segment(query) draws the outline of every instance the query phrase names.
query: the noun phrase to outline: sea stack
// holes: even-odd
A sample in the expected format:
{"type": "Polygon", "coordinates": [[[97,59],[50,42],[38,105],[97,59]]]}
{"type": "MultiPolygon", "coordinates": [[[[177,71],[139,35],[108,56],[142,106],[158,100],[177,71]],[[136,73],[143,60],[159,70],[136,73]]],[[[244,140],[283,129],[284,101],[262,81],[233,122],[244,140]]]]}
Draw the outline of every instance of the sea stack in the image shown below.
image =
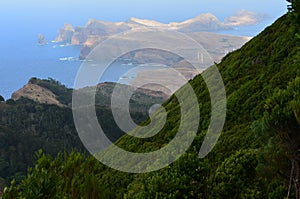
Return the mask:
{"type": "Polygon", "coordinates": [[[47,44],[47,40],[46,40],[44,35],[43,34],[39,34],[38,37],[38,43],[39,45],[43,45],[47,44]]]}

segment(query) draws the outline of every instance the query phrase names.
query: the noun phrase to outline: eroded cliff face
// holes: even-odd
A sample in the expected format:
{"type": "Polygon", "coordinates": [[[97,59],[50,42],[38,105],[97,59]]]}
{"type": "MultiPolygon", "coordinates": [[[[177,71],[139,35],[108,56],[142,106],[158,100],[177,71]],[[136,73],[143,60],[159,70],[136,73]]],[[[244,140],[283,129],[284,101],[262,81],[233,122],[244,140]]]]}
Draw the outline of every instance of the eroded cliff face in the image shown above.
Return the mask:
{"type": "Polygon", "coordinates": [[[86,27],[77,27],[73,28],[70,24],[66,23],[58,32],[58,36],[56,37],[55,41],[60,42],[65,42],[69,44],[76,45],[83,45],[90,41],[92,37],[93,38],[98,37],[103,37],[113,35],[122,32],[130,30],[132,27],[127,24],[124,22],[115,23],[113,22],[107,22],[93,19],[89,19],[85,26],[86,27]]]}
{"type": "Polygon", "coordinates": [[[75,27],[75,31],[72,37],[71,42],[72,45],[80,45],[84,43],[87,39],[89,34],[88,35],[88,30],[86,28],[80,27],[75,27]]]}
{"type": "Polygon", "coordinates": [[[60,42],[67,42],[65,43],[71,44],[72,38],[75,32],[75,31],[71,24],[66,23],[63,28],[59,29],[57,39],[56,37],[55,41],[60,42]]]}
{"type": "Polygon", "coordinates": [[[36,102],[38,102],[44,104],[52,104],[60,106],[63,106],[57,99],[56,95],[54,93],[47,89],[35,84],[29,83],[22,88],[12,94],[12,99],[16,101],[22,97],[30,99],[36,102]]]}

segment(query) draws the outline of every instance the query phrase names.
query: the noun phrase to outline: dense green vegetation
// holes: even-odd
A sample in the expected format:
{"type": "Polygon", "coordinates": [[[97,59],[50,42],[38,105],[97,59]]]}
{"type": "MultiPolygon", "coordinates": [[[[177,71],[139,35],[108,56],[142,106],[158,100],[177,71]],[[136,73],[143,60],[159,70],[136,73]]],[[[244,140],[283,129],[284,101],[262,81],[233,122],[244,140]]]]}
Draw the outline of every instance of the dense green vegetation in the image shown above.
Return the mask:
{"type": "Polygon", "coordinates": [[[32,165],[35,160],[34,157],[34,153],[41,148],[46,152],[54,156],[60,151],[63,150],[69,151],[76,147],[79,150],[84,149],[77,135],[73,122],[72,113],[70,108],[51,105],[39,104],[27,99],[23,98],[17,101],[9,100],[5,103],[0,103],[0,176],[9,182],[13,178],[17,178],[17,182],[26,173],[28,165],[32,165]]]}
{"type": "MultiPolygon", "coordinates": [[[[201,112],[201,119],[197,137],[188,151],[174,163],[159,171],[143,174],[128,174],[108,168],[97,161],[92,157],[88,157],[76,152],[60,154],[54,159],[39,152],[37,164],[29,172],[25,179],[19,184],[14,183],[5,190],[4,198],[273,198],[299,198],[300,128],[300,50],[299,23],[295,21],[295,13],[289,13],[279,19],[240,49],[227,55],[218,66],[225,83],[228,109],[225,127],[217,144],[211,153],[203,159],[198,158],[199,150],[209,124],[210,114],[210,100],[209,93],[201,76],[197,76],[190,82],[197,95],[201,112]]],[[[163,104],[168,112],[168,119],[165,126],[160,133],[149,139],[139,139],[126,135],[117,141],[117,145],[129,151],[150,151],[160,148],[166,144],[173,138],[177,131],[180,118],[178,100],[173,96],[163,104]]]]}
{"type": "MultiPolygon", "coordinates": [[[[0,100],[0,191],[14,178],[19,183],[26,175],[28,166],[32,166],[36,159],[34,153],[40,149],[54,158],[60,151],[70,152],[73,150],[86,152],[79,138],[74,125],[72,111],[70,106],[60,106],[38,103],[26,98],[22,98],[16,101],[10,99],[5,102],[0,100]]],[[[96,97],[96,111],[100,124],[110,140],[115,141],[124,134],[115,123],[110,108],[110,96],[115,84],[111,83],[107,83],[98,90],[96,97]]],[[[131,103],[131,114],[133,118],[137,123],[141,123],[148,115],[145,108],[155,103],[161,103],[163,99],[159,97],[149,96],[143,93],[136,93],[131,103]]],[[[46,88],[53,92],[57,97],[61,104],[70,105],[72,97],[72,89],[69,89],[52,79],[42,80],[33,77],[29,82],[46,88]]],[[[128,87],[124,86],[124,89],[128,87]]],[[[89,89],[87,88],[87,94],[89,89]]]]}

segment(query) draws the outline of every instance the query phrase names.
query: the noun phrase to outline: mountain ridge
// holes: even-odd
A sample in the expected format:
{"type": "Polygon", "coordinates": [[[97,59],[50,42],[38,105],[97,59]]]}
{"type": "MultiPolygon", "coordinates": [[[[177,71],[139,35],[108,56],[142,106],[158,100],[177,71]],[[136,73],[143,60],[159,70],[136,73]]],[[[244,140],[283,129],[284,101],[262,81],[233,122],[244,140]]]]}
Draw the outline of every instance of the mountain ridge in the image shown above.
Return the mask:
{"type": "MultiPolygon", "coordinates": [[[[166,29],[175,30],[181,32],[194,32],[209,31],[226,30],[231,29],[235,27],[246,25],[253,25],[261,21],[263,18],[262,16],[253,12],[245,10],[240,10],[237,14],[226,18],[221,22],[216,16],[211,13],[204,13],[197,16],[196,17],[179,22],[175,22],[163,23],[153,20],[145,19],[141,19],[133,17],[123,22],[112,22],[100,20],[93,19],[89,19],[85,26],[87,32],[88,32],[92,35],[107,36],[118,33],[131,30],[136,28],[147,27],[165,28],[166,29]]],[[[74,29],[71,24],[66,23],[63,28],[61,28],[55,41],[60,42],[66,42],[75,45],[79,43],[70,43],[74,34],[79,31],[75,29],[80,30],[84,27],[77,27],[74,29]]],[[[79,44],[83,44],[85,42],[80,42],[79,44]]]]}
{"type": "MultiPolygon", "coordinates": [[[[206,34],[215,34],[216,31],[233,29],[233,28],[245,25],[252,25],[261,21],[261,17],[257,14],[249,11],[242,10],[235,15],[228,17],[224,21],[220,21],[215,15],[208,13],[200,14],[194,18],[179,22],[162,23],[154,20],[142,19],[132,17],[126,21],[122,22],[111,22],[93,19],[89,19],[85,26],[86,27],[78,27],[73,28],[71,24],[65,24],[64,27],[59,30],[55,41],[60,42],[64,42],[71,45],[81,45],[80,59],[85,59],[86,57],[96,45],[112,36],[123,32],[136,30],[142,28],[156,28],[181,32],[183,33],[206,34]],[[209,33],[203,33],[205,32],[211,32],[209,33]]],[[[243,37],[235,36],[234,40],[242,42],[243,37]]],[[[234,46],[235,50],[241,46],[234,46]]],[[[220,46],[211,46],[212,49],[220,46]]],[[[224,35],[225,38],[228,35],[224,35]]],[[[213,53],[219,53],[218,51],[213,53]]],[[[217,62],[220,60],[214,60],[217,62]]]]}
{"type": "MultiPolygon", "coordinates": [[[[22,98],[26,98],[33,101],[38,103],[50,105],[65,106],[70,106],[71,102],[73,89],[68,88],[61,84],[57,81],[51,78],[44,80],[33,77],[28,82],[28,83],[18,90],[13,93],[11,99],[17,101],[22,98]]],[[[96,85],[97,89],[97,95],[101,95],[96,97],[98,105],[109,107],[108,99],[113,91],[114,88],[117,84],[125,90],[135,88],[135,87],[129,85],[125,85],[111,82],[104,82],[96,85]],[[102,103],[100,99],[102,99],[102,103]]],[[[162,91],[156,91],[145,88],[137,88],[133,96],[132,100],[138,101],[138,96],[146,98],[148,97],[155,101],[158,100],[157,102],[165,100],[170,96],[162,91]]],[[[84,90],[88,93],[93,87],[87,87],[78,90],[84,90]]]]}

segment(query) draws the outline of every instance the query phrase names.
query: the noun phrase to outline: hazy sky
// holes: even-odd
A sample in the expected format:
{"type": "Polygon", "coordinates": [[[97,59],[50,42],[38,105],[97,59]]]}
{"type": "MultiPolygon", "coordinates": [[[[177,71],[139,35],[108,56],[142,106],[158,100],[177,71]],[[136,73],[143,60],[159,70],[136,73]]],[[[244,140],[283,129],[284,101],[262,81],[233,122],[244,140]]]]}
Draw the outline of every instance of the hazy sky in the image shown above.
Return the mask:
{"type": "Polygon", "coordinates": [[[135,17],[156,20],[161,22],[180,21],[192,18],[200,14],[209,12],[215,15],[221,20],[229,16],[234,14],[240,10],[244,9],[266,15],[271,22],[286,12],[286,0],[0,0],[0,23],[3,29],[7,29],[8,25],[13,26],[17,29],[22,27],[22,31],[26,31],[26,28],[33,27],[42,32],[56,31],[60,27],[66,22],[82,26],[86,23],[89,18],[92,18],[109,21],[124,21],[131,17],[135,17]]]}
{"type": "Polygon", "coordinates": [[[286,10],[286,0],[1,0],[0,7],[1,15],[20,16],[30,19],[46,19],[50,20],[51,18],[56,19],[59,17],[63,20],[75,20],[81,17],[84,20],[91,17],[113,21],[123,21],[130,17],[149,18],[164,22],[184,20],[198,15],[202,13],[210,12],[222,18],[233,14],[239,10],[244,9],[269,15],[271,17],[282,15],[286,10]]]}

